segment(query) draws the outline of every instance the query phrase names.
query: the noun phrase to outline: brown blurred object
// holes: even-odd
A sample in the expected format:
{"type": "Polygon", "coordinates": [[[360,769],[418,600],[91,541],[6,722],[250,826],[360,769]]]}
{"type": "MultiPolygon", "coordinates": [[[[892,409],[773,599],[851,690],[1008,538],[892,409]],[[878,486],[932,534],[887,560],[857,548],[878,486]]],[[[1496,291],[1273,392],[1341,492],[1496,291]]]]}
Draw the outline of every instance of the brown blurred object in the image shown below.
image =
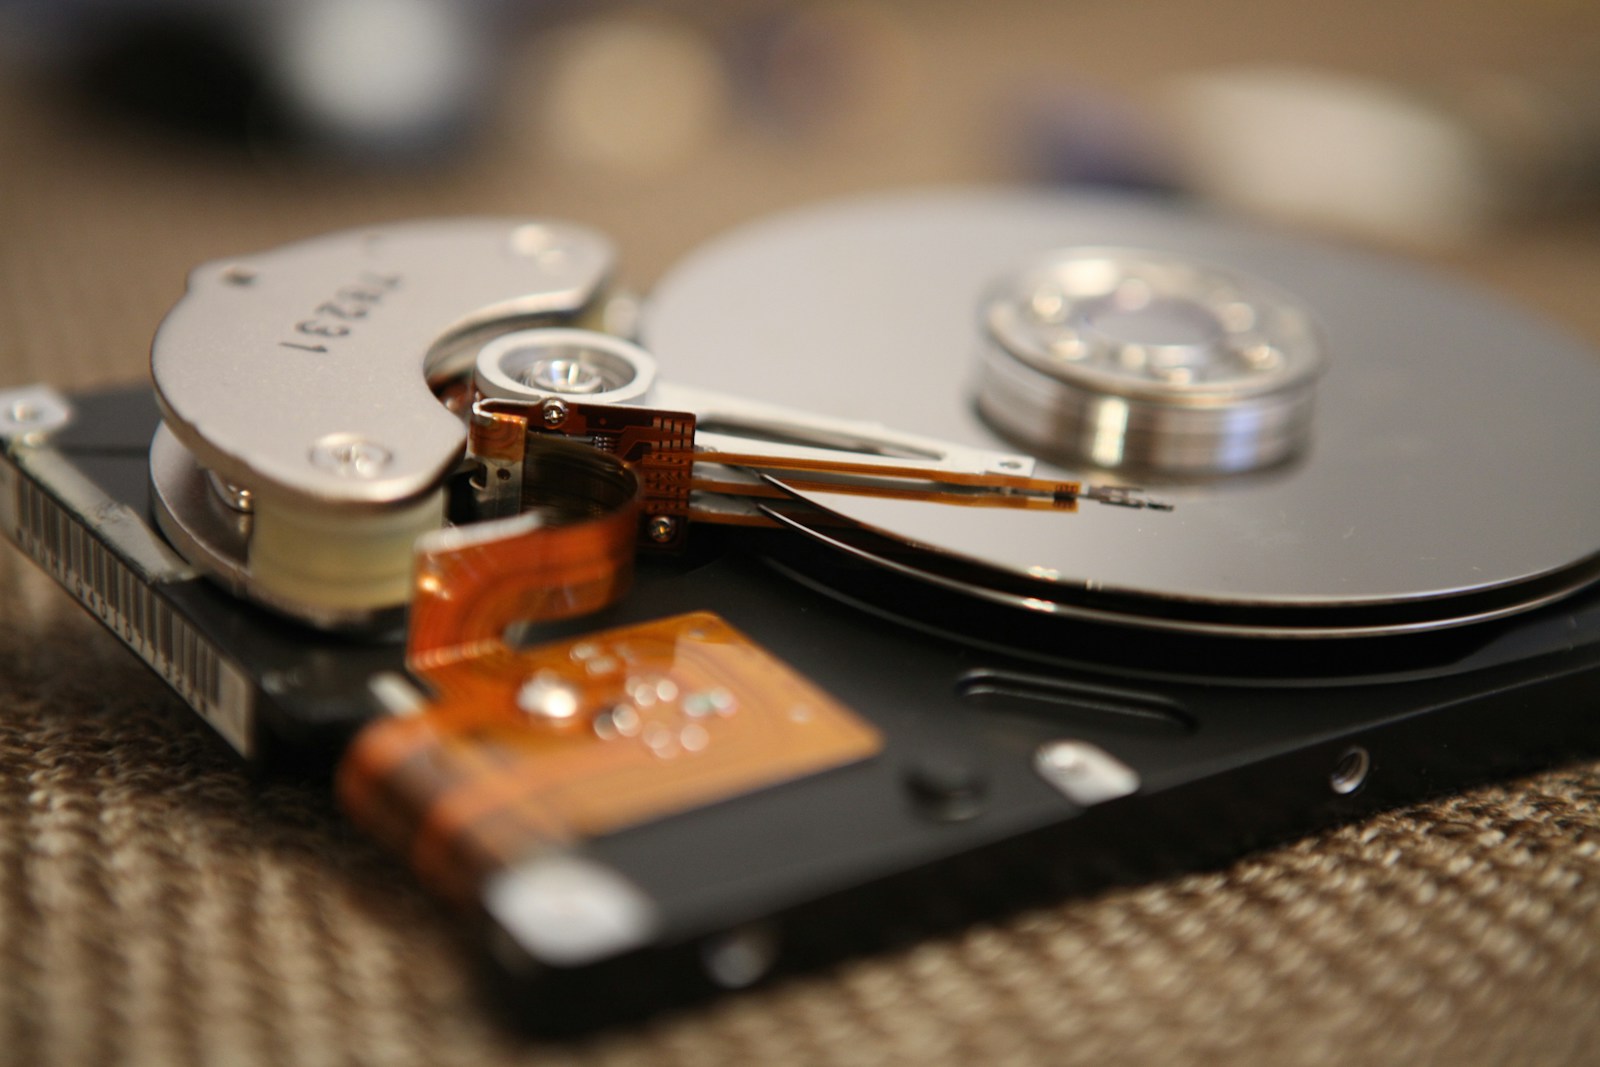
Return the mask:
{"type": "MultiPolygon", "coordinates": [[[[327,782],[251,781],[170,692],[13,550],[0,552],[0,1061],[29,1065],[683,1063],[1572,1063],[1594,1058],[1600,1023],[1600,763],[1572,767],[1398,811],[1245,858],[1223,869],[1080,900],[1017,900],[1013,918],[887,947],[844,967],[569,1046],[525,1043],[500,1023],[473,979],[472,937],[393,862],[335,816],[327,782]]],[[[532,40],[482,150],[443,173],[355,173],[278,158],[258,162],[174,142],[50,96],[13,71],[0,71],[0,385],[42,380],[75,389],[144,376],[151,333],[194,263],[370,221],[427,215],[518,213],[576,218],[614,234],[639,285],[725,227],[785,206],[871,187],[1009,179],[1016,166],[994,141],[995,105],[1016,82],[1043,73],[1130,93],[1165,76],[1226,63],[1268,61],[1335,67],[1384,78],[1446,76],[1457,69],[1583,62],[1596,48],[1597,9],[1583,0],[1353,0],[1349,3],[1148,0],[1135,4],[905,0],[881,5],[929,73],[901,118],[844,151],[822,151],[819,140],[732,120],[660,168],[569,167],[550,150],[540,115],[540,39],[532,40]]],[[[1600,344],[1600,217],[1590,214],[1522,226],[1434,261],[1541,311],[1600,344]]],[[[749,8],[667,6],[719,34],[749,8]]]]}
{"type": "Polygon", "coordinates": [[[579,170],[603,168],[639,172],[664,171],[680,168],[725,133],[730,103],[722,65],[710,39],[688,20],[638,7],[579,21],[552,33],[541,45],[544,69],[531,100],[540,117],[540,134],[555,160],[579,170]]]}

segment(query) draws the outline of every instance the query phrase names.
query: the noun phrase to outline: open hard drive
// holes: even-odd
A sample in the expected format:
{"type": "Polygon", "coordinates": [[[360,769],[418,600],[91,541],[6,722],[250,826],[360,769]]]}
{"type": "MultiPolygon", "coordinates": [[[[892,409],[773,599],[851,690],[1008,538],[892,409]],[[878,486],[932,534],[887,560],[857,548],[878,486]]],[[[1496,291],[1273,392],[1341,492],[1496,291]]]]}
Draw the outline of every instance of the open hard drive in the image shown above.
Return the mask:
{"type": "Polygon", "coordinates": [[[0,529],[127,643],[247,760],[329,767],[346,813],[484,925],[499,984],[535,1022],[573,1026],[814,965],[882,942],[882,916],[962,914],[996,878],[1070,891],[1219,860],[1328,822],[1595,749],[1600,736],[1600,494],[1592,490],[1600,439],[1600,357],[1496,300],[1388,262],[1142,201],[1001,191],[908,194],[824,206],[755,224],[701,248],[640,301],[616,283],[613,246],[588,228],[539,220],[428,221],[356,229],[200,267],[154,339],[150,387],[67,397],[44,385],[0,393],[0,529]]]}

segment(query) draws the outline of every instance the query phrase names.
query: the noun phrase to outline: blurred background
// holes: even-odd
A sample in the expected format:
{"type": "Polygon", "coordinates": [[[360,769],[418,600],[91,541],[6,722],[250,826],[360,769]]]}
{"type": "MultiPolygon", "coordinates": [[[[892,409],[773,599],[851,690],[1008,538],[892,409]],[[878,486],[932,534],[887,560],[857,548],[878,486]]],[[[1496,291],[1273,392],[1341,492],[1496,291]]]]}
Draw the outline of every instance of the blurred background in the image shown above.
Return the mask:
{"type": "MultiPolygon", "coordinates": [[[[985,182],[1115,186],[1414,258],[1532,306],[1600,345],[1600,3],[1590,0],[740,0],[631,4],[545,0],[0,0],[0,388],[40,380],[75,389],[142,379],[152,333],[196,263],[382,220],[467,213],[563,217],[601,227],[620,244],[626,282],[645,290],[682,255],[735,224],[821,198],[914,185],[985,182]]],[[[1197,876],[1043,910],[596,1044],[605,1063],[844,1061],[1085,1062],[1580,1062],[1596,1047],[1596,776],[1582,769],[1394,813],[1197,876]]],[[[471,979],[469,936],[335,816],[324,783],[251,782],[176,699],[15,552],[0,561],[0,902],[0,1063],[513,1063],[534,1055],[496,1027],[471,979]]]]}
{"type": "Polygon", "coordinates": [[[40,376],[72,385],[141,375],[151,332],[193,263],[342,227],[422,214],[505,213],[577,218],[610,232],[622,247],[628,281],[645,287],[679,256],[734,223],[820,197],[913,184],[985,182],[1110,185],[1198,202],[1347,241],[1387,245],[1489,283],[1600,341],[1600,211],[1600,9],[1590,0],[1349,0],[1343,3],[1282,2],[851,0],[623,4],[517,0],[0,0],[0,385],[40,376]]]}

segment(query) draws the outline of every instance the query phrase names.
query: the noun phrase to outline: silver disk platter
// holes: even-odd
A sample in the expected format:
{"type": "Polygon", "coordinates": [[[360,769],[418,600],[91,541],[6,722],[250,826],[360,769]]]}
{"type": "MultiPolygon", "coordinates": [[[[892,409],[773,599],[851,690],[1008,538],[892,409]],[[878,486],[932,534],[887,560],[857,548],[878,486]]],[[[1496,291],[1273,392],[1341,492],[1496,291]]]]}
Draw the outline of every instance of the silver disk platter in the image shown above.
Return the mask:
{"type": "Polygon", "coordinates": [[[675,381],[970,444],[1034,453],[1042,475],[1139,486],[1173,506],[1171,512],[1085,505],[1075,513],[947,506],[824,492],[802,493],[815,510],[786,520],[837,547],[953,590],[1043,613],[1167,630],[1277,637],[1353,636],[1440,629],[1529,610],[1592,582],[1600,570],[1600,493],[1591,491],[1600,444],[1600,358],[1587,347],[1484,293],[1388,259],[1328,247],[1150,201],[1082,195],[951,191],[851,200],[765,220],[705,245],[660,281],[642,319],[642,339],[675,381]]]}

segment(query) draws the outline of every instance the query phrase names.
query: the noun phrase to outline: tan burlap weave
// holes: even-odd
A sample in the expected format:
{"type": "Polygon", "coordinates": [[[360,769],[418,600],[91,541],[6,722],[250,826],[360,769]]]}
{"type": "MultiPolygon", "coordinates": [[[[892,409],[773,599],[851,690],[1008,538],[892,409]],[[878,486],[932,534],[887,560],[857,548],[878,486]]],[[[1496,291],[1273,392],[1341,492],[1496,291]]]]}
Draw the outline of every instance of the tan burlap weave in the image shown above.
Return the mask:
{"type": "MultiPolygon", "coordinates": [[[[167,690],[15,552],[0,546],[0,1062],[23,1064],[176,1064],[844,1063],[1600,1063],[1600,764],[1570,767],[1397,811],[1190,877],[1022,911],[1011,918],[572,1045],[534,1044],[505,1032],[474,989],[468,931],[338,818],[322,784],[279,780],[254,783],[167,690]]],[[[749,140],[709,146],[695,164],[651,177],[568,174],[541,157],[536,127],[511,114],[488,149],[469,165],[420,176],[351,174],[199,151],[116,127],[18,84],[0,86],[0,387],[44,378],[74,388],[141,376],[150,332],[192,263],[362,221],[458,211],[548,213],[594,221],[621,237],[636,278],[647,281],[700,239],[738,219],[814,196],[907,180],[988,177],[991,171],[944,130],[907,132],[892,158],[847,151],[831,163],[749,140]]],[[[1522,230],[1449,264],[1542,306],[1600,339],[1600,227],[1587,223],[1522,230]]],[[[978,34],[977,6],[929,5],[926,28],[1002,64],[997,37],[978,34]]],[[[1151,28],[1201,8],[1154,4],[1125,27],[1109,14],[1080,16],[1133,55],[1151,28]]],[[[1382,37],[1350,30],[1349,52],[1382,37]]],[[[1544,13],[1559,28],[1568,10],[1552,2],[1544,13]]]]}

